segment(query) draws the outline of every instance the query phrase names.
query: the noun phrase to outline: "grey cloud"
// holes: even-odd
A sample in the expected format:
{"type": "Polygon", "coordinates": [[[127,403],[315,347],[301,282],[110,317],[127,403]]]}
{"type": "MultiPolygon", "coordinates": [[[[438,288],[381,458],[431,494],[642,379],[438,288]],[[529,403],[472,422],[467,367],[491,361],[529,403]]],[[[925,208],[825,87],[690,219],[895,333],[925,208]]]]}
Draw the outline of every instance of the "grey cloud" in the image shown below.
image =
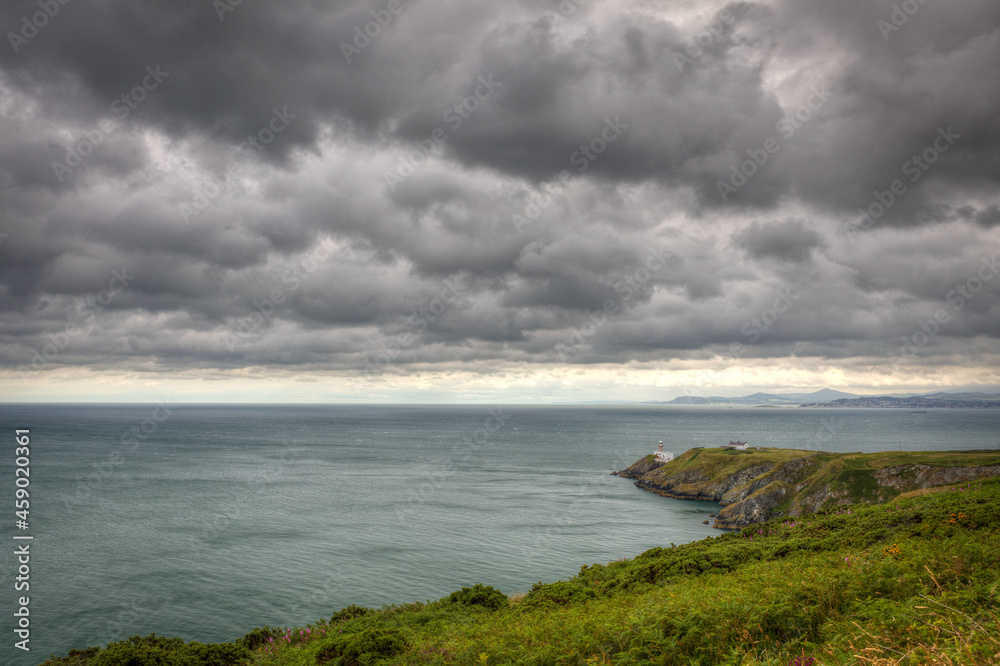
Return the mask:
{"type": "Polygon", "coordinates": [[[754,222],[734,236],[734,241],[753,258],[759,260],[772,260],[804,263],[810,259],[814,250],[822,246],[822,237],[814,230],[806,227],[802,220],[788,220],[783,222],[754,222]]]}
{"type": "MultiPolygon", "coordinates": [[[[403,333],[415,333],[392,364],[399,373],[416,364],[558,362],[554,348],[585,326],[608,300],[620,306],[569,358],[569,364],[709,358],[747,340],[742,327],[768,310],[780,289],[794,288],[800,299],[746,349],[746,358],[814,354],[846,363],[888,352],[934,310],[949,307],[948,292],[977,274],[981,255],[997,249],[998,44],[999,8],[986,0],[966,0],[946,7],[928,4],[885,40],[876,22],[893,11],[888,0],[861,6],[818,1],[726,4],[733,19],[716,34],[703,32],[721,4],[696,21],[652,3],[589,2],[560,23],[545,18],[551,2],[413,2],[348,63],[341,48],[379,7],[358,0],[329,6],[303,1],[241,4],[220,21],[208,2],[70,3],[19,52],[0,48],[0,234],[0,358],[5,367],[20,367],[75,315],[79,299],[102,292],[112,271],[127,267],[137,278],[107,305],[86,336],[76,336],[51,366],[179,368],[296,367],[356,371],[403,333]],[[111,102],[141,84],[146,68],[157,64],[170,74],[61,183],[51,165],[113,114],[111,102]],[[297,117],[189,221],[180,214],[235,159],[241,142],[268,125],[275,107],[297,117]],[[838,230],[888,191],[895,178],[906,185],[875,223],[850,243],[838,230]],[[227,336],[278,290],[285,298],[266,322],[235,346],[227,336]],[[949,126],[960,136],[926,170],[904,171],[949,126]],[[387,178],[437,130],[445,136],[393,187],[387,178]],[[461,299],[420,322],[437,304],[445,279],[467,285],[461,299]],[[762,163],[724,200],[718,188],[755,155],[762,163]],[[312,269],[304,266],[322,242],[336,248],[312,269]],[[701,35],[710,35],[692,62],[677,61],[701,35]],[[643,268],[652,249],[669,259],[658,269],[643,268]],[[466,116],[446,113],[473,96],[466,116]],[[480,100],[482,77],[499,84],[480,100]]],[[[915,362],[928,362],[995,349],[1000,279],[983,283],[915,362]]],[[[0,7],[0,25],[16,27],[36,3],[17,1],[0,7]]]]}

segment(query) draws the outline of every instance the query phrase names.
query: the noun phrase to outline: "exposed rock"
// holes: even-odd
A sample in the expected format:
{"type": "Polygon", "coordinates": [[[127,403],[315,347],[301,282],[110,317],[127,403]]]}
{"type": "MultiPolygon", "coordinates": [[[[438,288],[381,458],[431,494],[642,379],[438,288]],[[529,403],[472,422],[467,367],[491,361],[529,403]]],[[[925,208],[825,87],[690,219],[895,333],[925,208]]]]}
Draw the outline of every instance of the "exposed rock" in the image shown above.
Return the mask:
{"type": "MultiPolygon", "coordinates": [[[[793,483],[803,478],[816,469],[821,464],[814,456],[805,456],[772,467],[771,473],[763,473],[754,477],[749,481],[726,492],[721,501],[725,504],[730,504],[744,500],[760,490],[775,482],[788,483],[793,483]]],[[[740,474],[738,479],[743,480],[746,475],[740,474]]]]}
{"type": "Polygon", "coordinates": [[[880,485],[891,487],[902,492],[919,489],[924,489],[936,486],[964,483],[983,478],[1000,475],[1000,465],[992,466],[960,467],[936,467],[920,464],[912,464],[887,467],[875,471],[874,476],[880,485]]]}
{"type": "Polygon", "coordinates": [[[839,506],[853,503],[847,489],[833,490],[828,483],[817,491],[807,495],[796,497],[789,511],[789,516],[798,516],[818,512],[821,508],[839,506]]]}
{"type": "Polygon", "coordinates": [[[739,528],[783,515],[798,516],[847,504],[886,502],[907,491],[969,482],[991,476],[1000,476],[1000,452],[890,452],[875,454],[849,453],[845,454],[779,449],[754,449],[744,452],[721,449],[693,449],[665,464],[648,455],[617,474],[637,479],[634,485],[667,497],[718,502],[725,506],[715,517],[716,528],[739,528]],[[968,466],[955,465],[967,460],[968,466]]]}
{"type": "Polygon", "coordinates": [[[616,472],[612,472],[612,475],[616,475],[628,478],[638,478],[649,472],[658,469],[667,463],[656,460],[654,455],[650,454],[640,459],[624,470],[616,472]]]}
{"type": "Polygon", "coordinates": [[[719,488],[711,484],[711,479],[703,473],[696,471],[687,471],[657,476],[656,470],[640,477],[635,485],[663,496],[683,499],[720,500],[723,493],[719,488]]]}
{"type": "Polygon", "coordinates": [[[777,515],[774,510],[784,502],[789,493],[789,489],[787,485],[779,481],[774,481],[753,494],[738,502],[724,507],[720,512],[713,527],[728,529],[741,528],[754,523],[763,522],[777,515]]]}

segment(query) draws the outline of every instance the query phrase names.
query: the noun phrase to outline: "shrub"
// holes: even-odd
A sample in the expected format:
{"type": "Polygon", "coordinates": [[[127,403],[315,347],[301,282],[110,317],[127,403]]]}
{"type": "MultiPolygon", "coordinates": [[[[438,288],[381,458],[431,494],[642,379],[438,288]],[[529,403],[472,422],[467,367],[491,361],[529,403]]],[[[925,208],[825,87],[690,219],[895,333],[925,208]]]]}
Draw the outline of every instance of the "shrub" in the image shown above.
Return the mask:
{"type": "Polygon", "coordinates": [[[187,645],[187,654],[191,659],[190,663],[200,666],[236,666],[243,663],[251,654],[245,646],[232,643],[206,644],[193,642],[187,645]]]}
{"type": "Polygon", "coordinates": [[[186,644],[182,639],[161,637],[152,634],[146,637],[134,636],[129,639],[112,643],[98,653],[87,655],[95,657],[89,661],[75,662],[97,666],[237,666],[250,656],[250,652],[244,645],[231,643],[205,644],[194,642],[186,644]]]}
{"type": "Polygon", "coordinates": [[[373,609],[352,604],[334,613],[330,620],[330,624],[363,616],[373,612],[373,609]]]}
{"type": "Polygon", "coordinates": [[[460,590],[454,592],[448,597],[448,601],[461,605],[468,606],[476,605],[492,610],[504,609],[509,607],[509,600],[501,591],[493,587],[480,584],[475,584],[472,588],[464,587],[460,590]]]}
{"type": "Polygon", "coordinates": [[[100,650],[100,647],[90,647],[82,650],[78,649],[71,649],[66,657],[56,657],[50,654],[50,658],[44,662],[42,666],[86,666],[91,663],[91,659],[97,655],[100,650]]]}
{"type": "Polygon", "coordinates": [[[567,581],[560,581],[548,584],[535,583],[518,608],[535,608],[543,606],[564,606],[581,602],[595,597],[595,592],[578,584],[567,581]]]}
{"type": "Polygon", "coordinates": [[[280,628],[275,628],[267,626],[262,629],[257,626],[236,642],[251,650],[253,650],[262,645],[268,644],[272,638],[279,638],[284,635],[284,631],[280,628]]]}
{"type": "Polygon", "coordinates": [[[394,656],[409,649],[409,643],[398,629],[368,628],[356,634],[338,636],[325,642],[317,656],[317,664],[333,663],[348,666],[353,666],[371,663],[375,659],[394,656]]]}
{"type": "Polygon", "coordinates": [[[181,660],[185,645],[184,641],[179,638],[158,637],[154,633],[146,637],[134,636],[128,639],[109,644],[92,662],[96,666],[179,666],[186,663],[181,660]]]}

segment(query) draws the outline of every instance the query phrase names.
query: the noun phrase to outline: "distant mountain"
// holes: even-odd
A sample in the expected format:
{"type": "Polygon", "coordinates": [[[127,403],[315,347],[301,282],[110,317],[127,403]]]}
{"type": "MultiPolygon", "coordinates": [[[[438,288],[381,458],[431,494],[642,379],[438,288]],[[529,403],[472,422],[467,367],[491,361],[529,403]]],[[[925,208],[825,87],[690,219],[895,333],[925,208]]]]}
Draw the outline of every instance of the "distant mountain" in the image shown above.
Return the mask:
{"type": "Polygon", "coordinates": [[[713,404],[713,400],[714,399],[696,396],[683,396],[664,403],[662,402],[656,404],[692,405],[698,405],[713,404]]]}
{"type": "Polygon", "coordinates": [[[937,392],[925,394],[900,394],[873,396],[864,396],[825,388],[814,392],[773,394],[760,392],[740,397],[722,397],[684,396],[665,402],[658,402],[653,404],[682,405],[736,405],[759,406],[765,405],[784,406],[877,407],[942,408],[1000,408],[1000,394],[990,394],[978,392],[954,393],[937,392]]]}
{"type": "Polygon", "coordinates": [[[794,406],[804,404],[823,403],[838,399],[851,398],[857,398],[857,395],[825,388],[814,392],[806,393],[772,394],[760,392],[740,397],[718,397],[684,396],[658,404],[679,405],[702,405],[719,404],[742,405],[781,405],[794,406]]]}
{"type": "Polygon", "coordinates": [[[781,397],[799,400],[804,403],[814,403],[827,402],[839,399],[849,399],[858,398],[858,395],[825,388],[812,393],[796,394],[782,394],[781,397]]]}
{"type": "Polygon", "coordinates": [[[840,399],[820,404],[802,404],[803,407],[817,406],[828,407],[879,408],[906,408],[910,409],[943,408],[1000,409],[1000,395],[977,393],[955,394],[937,393],[901,398],[885,396],[865,396],[854,399],[840,399]]]}
{"type": "Polygon", "coordinates": [[[971,393],[947,393],[939,392],[923,395],[922,397],[930,399],[945,400],[951,400],[988,401],[1000,401],[1000,395],[994,394],[988,394],[979,392],[971,393]]]}

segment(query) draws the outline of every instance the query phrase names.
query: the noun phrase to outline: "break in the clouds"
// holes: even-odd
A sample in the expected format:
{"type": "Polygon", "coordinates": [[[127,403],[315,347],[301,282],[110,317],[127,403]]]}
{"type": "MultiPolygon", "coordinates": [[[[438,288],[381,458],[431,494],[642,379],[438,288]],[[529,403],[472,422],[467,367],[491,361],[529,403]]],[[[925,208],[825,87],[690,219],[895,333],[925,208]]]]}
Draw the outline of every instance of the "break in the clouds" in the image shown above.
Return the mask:
{"type": "Polygon", "coordinates": [[[0,359],[7,399],[63,397],[150,395],[142,385],[248,398],[545,398],[655,398],[717,387],[835,385],[854,389],[995,384],[1000,324],[1000,167],[1000,77],[1000,6],[995,1],[830,3],[819,0],[675,3],[601,0],[258,2],[7,1],[0,11],[0,256],[0,359]]]}

